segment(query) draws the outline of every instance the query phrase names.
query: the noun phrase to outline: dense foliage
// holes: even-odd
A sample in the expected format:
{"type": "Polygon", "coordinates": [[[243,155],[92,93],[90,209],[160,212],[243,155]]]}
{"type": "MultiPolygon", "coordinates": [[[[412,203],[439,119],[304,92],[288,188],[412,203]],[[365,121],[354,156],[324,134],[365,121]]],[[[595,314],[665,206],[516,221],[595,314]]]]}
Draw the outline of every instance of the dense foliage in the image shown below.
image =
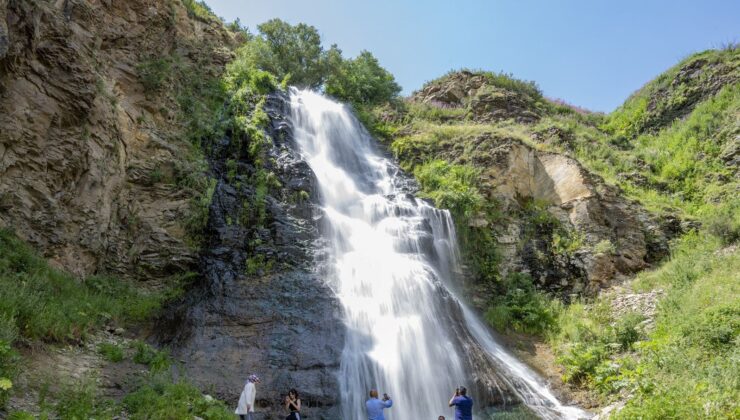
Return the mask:
{"type": "Polygon", "coordinates": [[[324,88],[327,94],[359,106],[380,104],[391,100],[397,96],[401,89],[388,71],[381,67],[377,59],[369,51],[363,51],[356,58],[344,59],[341,51],[335,44],[326,50],[322,45],[320,35],[315,27],[304,24],[291,25],[279,19],[273,19],[258,26],[259,33],[242,47],[241,56],[255,68],[269,73],[278,79],[299,87],[324,88]]]}
{"type": "Polygon", "coordinates": [[[326,53],[321,44],[320,36],[316,28],[302,23],[293,26],[279,19],[273,19],[258,26],[259,34],[252,40],[245,45],[244,58],[260,69],[268,72],[280,79],[288,78],[291,84],[298,86],[316,88],[322,85],[326,72],[326,53]]]}
{"type": "Polygon", "coordinates": [[[340,61],[332,67],[327,79],[325,89],[326,93],[340,100],[349,102],[359,105],[376,105],[387,102],[400,94],[401,88],[395,81],[394,77],[386,70],[380,66],[378,61],[369,51],[363,51],[356,58],[340,61]]]}

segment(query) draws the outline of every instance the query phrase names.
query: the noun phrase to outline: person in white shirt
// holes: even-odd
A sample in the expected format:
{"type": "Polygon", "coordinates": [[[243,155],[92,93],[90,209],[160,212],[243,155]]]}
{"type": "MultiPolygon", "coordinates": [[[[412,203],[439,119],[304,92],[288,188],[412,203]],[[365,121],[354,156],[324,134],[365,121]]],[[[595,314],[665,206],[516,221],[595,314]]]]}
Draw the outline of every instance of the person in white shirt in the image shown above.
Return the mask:
{"type": "Polygon", "coordinates": [[[260,379],[256,374],[251,374],[248,378],[240,397],[235,413],[239,416],[241,420],[252,420],[255,409],[254,405],[256,396],[256,384],[260,383],[260,379]]]}

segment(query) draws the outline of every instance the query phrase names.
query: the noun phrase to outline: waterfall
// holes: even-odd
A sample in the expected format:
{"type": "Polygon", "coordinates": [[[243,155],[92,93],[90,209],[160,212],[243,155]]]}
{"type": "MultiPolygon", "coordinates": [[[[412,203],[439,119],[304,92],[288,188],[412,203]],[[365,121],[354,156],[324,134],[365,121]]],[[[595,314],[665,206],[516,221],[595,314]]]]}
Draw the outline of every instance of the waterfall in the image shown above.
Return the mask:
{"type": "Polygon", "coordinates": [[[291,89],[290,100],[294,137],[302,155],[317,177],[322,207],[327,248],[321,270],[343,306],[347,332],[339,370],[342,418],[346,420],[364,419],[368,390],[375,388],[390,395],[394,401],[393,407],[386,410],[386,418],[401,420],[436,419],[440,414],[450,418],[451,409],[446,405],[458,385],[470,386],[472,371],[467,351],[478,350],[498,372],[509,391],[542,418],[587,418],[587,414],[579,409],[563,406],[551,393],[536,374],[508,353],[498,344],[475,314],[462,303],[455,294],[452,279],[460,274],[454,225],[448,212],[436,208],[408,193],[408,181],[395,164],[378,152],[373,139],[345,106],[312,91],[291,89]]]}

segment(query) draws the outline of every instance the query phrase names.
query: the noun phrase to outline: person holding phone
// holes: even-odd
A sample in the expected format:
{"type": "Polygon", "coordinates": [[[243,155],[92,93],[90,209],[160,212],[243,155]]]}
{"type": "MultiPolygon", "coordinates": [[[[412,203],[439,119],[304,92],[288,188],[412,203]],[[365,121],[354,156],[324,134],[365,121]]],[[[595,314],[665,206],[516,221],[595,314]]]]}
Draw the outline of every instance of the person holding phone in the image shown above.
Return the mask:
{"type": "Polygon", "coordinates": [[[366,407],[368,416],[368,420],[385,420],[383,409],[391,407],[393,403],[390,397],[387,393],[383,393],[383,400],[378,399],[378,390],[372,389],[369,394],[370,398],[366,403],[366,407]]]}
{"type": "Polygon", "coordinates": [[[467,389],[463,386],[461,386],[456,389],[455,393],[448,403],[450,407],[455,407],[455,420],[472,420],[472,415],[473,399],[467,395],[467,389]]]}
{"type": "Polygon", "coordinates": [[[300,409],[301,411],[301,401],[298,394],[297,390],[293,389],[290,389],[285,399],[285,406],[289,413],[285,420],[301,420],[300,409]]]}

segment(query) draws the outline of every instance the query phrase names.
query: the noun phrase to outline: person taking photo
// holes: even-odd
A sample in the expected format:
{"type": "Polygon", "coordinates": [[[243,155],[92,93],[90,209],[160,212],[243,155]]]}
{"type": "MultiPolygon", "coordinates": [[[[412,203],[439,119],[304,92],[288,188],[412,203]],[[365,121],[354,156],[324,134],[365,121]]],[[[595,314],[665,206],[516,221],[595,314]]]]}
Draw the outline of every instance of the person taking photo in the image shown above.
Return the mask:
{"type": "Polygon", "coordinates": [[[472,414],[473,400],[471,397],[467,396],[467,389],[463,386],[461,386],[456,389],[455,393],[448,403],[450,407],[455,407],[455,420],[472,420],[473,418],[472,414]]]}

